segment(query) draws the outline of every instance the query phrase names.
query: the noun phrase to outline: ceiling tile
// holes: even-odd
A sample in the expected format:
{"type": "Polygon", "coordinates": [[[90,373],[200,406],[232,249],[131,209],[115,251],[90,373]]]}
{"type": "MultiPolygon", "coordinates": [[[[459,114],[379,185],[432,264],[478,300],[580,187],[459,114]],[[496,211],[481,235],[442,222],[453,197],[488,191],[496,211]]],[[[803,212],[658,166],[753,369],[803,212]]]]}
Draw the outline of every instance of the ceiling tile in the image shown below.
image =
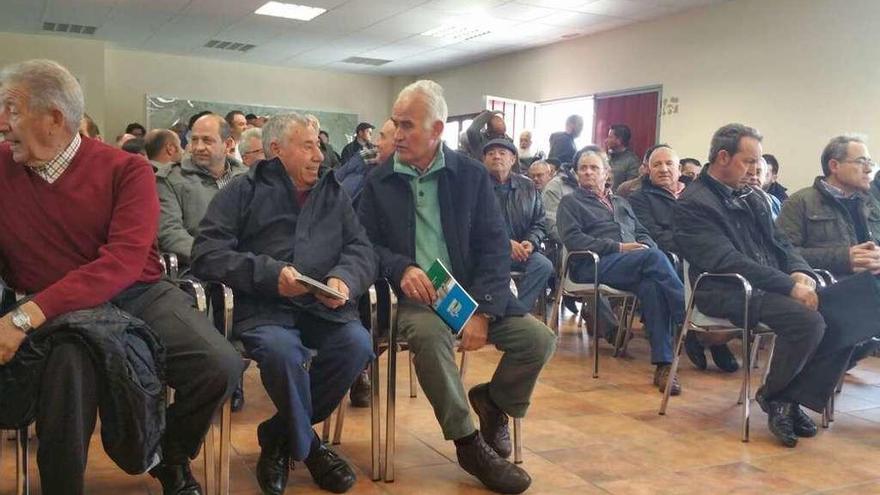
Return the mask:
{"type": "Polygon", "coordinates": [[[492,16],[503,19],[518,21],[537,21],[554,13],[553,9],[535,6],[515,2],[511,2],[506,4],[492,8],[489,12],[492,16]]]}
{"type": "Polygon", "coordinates": [[[561,11],[541,19],[539,23],[549,25],[570,28],[576,28],[599,23],[608,19],[607,17],[593,14],[567,11],[561,11]]]}

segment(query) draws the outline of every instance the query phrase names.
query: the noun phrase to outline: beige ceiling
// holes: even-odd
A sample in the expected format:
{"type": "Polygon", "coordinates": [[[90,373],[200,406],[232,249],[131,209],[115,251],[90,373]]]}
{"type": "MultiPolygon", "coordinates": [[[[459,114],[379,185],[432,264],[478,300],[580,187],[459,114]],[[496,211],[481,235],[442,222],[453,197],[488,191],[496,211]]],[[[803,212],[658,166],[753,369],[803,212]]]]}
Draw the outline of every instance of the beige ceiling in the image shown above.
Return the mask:
{"type": "Polygon", "coordinates": [[[0,31],[42,34],[44,22],[78,24],[97,27],[94,35],[52,34],[104,40],[117,47],[280,66],[321,68],[331,70],[389,75],[412,75],[467,63],[501,54],[556,42],[666,15],[725,0],[290,0],[288,2],[326,8],[327,12],[308,22],[259,16],[252,13],[266,0],[0,0],[0,31]],[[459,42],[424,36],[420,33],[442,26],[463,24],[481,27],[492,32],[477,38],[459,42]],[[246,53],[203,47],[211,39],[253,44],[257,46],[246,53]],[[374,67],[341,62],[353,56],[391,60],[385,65],[374,67]]]}

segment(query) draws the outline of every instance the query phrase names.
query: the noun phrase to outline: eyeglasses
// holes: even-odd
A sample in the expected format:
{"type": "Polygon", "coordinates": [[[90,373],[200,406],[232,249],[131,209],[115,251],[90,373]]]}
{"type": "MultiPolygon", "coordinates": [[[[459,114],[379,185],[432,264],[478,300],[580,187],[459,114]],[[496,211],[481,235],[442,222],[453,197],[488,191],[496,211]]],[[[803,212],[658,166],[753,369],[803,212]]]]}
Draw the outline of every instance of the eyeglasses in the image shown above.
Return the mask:
{"type": "Polygon", "coordinates": [[[857,164],[862,167],[874,168],[878,164],[871,159],[861,158],[855,159],[847,159],[842,161],[844,162],[853,163],[857,164]]]}

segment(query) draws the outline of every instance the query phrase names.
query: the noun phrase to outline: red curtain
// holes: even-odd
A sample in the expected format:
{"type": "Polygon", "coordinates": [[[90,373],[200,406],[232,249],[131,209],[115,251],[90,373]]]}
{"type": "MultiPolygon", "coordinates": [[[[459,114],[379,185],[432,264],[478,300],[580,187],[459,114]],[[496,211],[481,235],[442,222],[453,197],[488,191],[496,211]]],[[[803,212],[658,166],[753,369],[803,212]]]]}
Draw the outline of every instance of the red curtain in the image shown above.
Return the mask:
{"type": "Polygon", "coordinates": [[[632,134],[629,148],[640,158],[648,148],[656,144],[657,126],[657,115],[659,95],[658,91],[647,92],[620,96],[596,97],[595,102],[595,114],[593,134],[593,142],[604,148],[604,141],[611,125],[624,124],[631,128],[632,134]]]}

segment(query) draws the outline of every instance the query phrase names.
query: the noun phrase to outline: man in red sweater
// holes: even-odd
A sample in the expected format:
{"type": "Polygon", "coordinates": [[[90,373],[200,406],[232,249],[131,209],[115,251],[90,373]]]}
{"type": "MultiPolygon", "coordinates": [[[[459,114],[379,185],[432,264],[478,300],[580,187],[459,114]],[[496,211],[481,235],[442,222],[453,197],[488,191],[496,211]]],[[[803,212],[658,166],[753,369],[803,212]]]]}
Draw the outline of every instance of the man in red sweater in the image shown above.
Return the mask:
{"type": "MultiPolygon", "coordinates": [[[[76,133],[85,106],[79,83],[65,68],[49,60],[33,60],[5,67],[0,73],[0,132],[6,139],[0,143],[0,271],[8,286],[35,297],[0,319],[0,366],[10,361],[30,330],[61,314],[110,302],[150,325],[166,347],[166,380],[177,391],[177,400],[168,408],[162,462],[150,472],[162,482],[164,494],[201,494],[201,489],[189,470],[189,459],[195,456],[214,412],[229,397],[241,371],[241,359],[205,317],[193,310],[188,296],[163,278],[156,245],[159,208],[154,176],[148,161],[76,133]]],[[[89,441],[96,422],[99,376],[84,346],[73,343],[56,346],[46,361],[36,419],[39,447],[37,455],[43,493],[82,493],[89,441]]]]}

